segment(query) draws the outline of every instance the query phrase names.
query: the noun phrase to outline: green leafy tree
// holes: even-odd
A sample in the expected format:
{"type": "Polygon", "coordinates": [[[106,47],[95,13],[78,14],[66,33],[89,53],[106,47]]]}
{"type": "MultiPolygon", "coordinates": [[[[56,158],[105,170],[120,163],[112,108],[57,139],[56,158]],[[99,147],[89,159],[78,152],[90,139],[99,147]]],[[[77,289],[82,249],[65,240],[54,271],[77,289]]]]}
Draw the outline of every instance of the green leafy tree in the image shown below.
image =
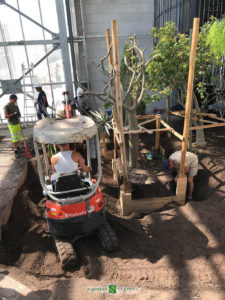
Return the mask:
{"type": "Polygon", "coordinates": [[[223,56],[225,56],[225,18],[224,18],[220,21],[216,20],[212,25],[210,29],[209,30],[207,37],[207,45],[209,45],[211,53],[216,55],[220,57],[223,56]]]}
{"type": "MultiPolygon", "coordinates": [[[[158,57],[151,61],[147,68],[148,76],[148,87],[153,93],[152,98],[155,99],[165,97],[171,97],[175,94],[175,100],[184,107],[185,105],[189,65],[189,55],[191,39],[190,35],[180,33],[174,23],[166,22],[165,27],[155,28],[152,29],[152,33],[155,39],[155,44],[150,58],[153,56],[158,55],[158,57]]],[[[211,54],[207,42],[207,35],[212,25],[212,22],[206,22],[200,31],[198,39],[194,85],[193,101],[196,110],[200,113],[200,110],[195,91],[197,91],[203,100],[206,96],[206,88],[210,78],[212,65],[218,65],[220,62],[216,56],[211,54]]],[[[197,143],[204,143],[204,135],[203,131],[197,131],[197,143]]],[[[195,120],[193,124],[198,125],[195,120]]]]}

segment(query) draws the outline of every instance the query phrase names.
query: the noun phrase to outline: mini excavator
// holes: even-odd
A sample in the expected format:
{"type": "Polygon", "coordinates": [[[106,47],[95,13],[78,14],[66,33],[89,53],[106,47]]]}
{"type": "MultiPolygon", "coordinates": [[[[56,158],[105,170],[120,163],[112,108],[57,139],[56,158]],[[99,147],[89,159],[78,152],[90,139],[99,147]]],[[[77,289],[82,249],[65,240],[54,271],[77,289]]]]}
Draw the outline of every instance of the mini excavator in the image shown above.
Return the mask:
{"type": "Polygon", "coordinates": [[[73,118],[63,119],[45,118],[36,123],[33,130],[33,134],[34,146],[40,180],[46,200],[46,213],[49,230],[54,239],[61,264],[64,269],[68,269],[74,267],[77,263],[77,257],[74,245],[76,240],[85,236],[92,234],[96,235],[105,251],[112,251],[118,247],[118,240],[116,235],[107,221],[105,215],[102,193],[99,185],[101,180],[102,173],[101,168],[101,162],[98,133],[95,122],[91,118],[81,115],[73,118]],[[50,179],[49,168],[49,160],[46,146],[50,144],[53,145],[71,143],[78,143],[86,141],[86,160],[89,166],[91,165],[90,152],[90,141],[91,137],[95,139],[97,158],[98,170],[96,179],[92,179],[90,173],[84,175],[76,171],[69,173],[61,173],[57,175],[55,184],[53,185],[50,179]],[[43,155],[39,154],[41,150],[43,155]]]}

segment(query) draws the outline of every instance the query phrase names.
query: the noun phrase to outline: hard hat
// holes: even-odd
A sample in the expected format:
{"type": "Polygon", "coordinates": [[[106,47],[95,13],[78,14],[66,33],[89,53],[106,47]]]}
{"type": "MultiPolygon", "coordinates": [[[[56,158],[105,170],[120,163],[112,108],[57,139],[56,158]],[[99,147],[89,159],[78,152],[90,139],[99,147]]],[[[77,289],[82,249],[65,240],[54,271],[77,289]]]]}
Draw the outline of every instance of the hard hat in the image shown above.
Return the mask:
{"type": "Polygon", "coordinates": [[[79,97],[83,95],[84,91],[82,88],[78,87],[77,92],[77,96],[79,97]]]}
{"type": "Polygon", "coordinates": [[[34,88],[38,88],[43,86],[39,83],[35,83],[34,86],[34,88]]]}

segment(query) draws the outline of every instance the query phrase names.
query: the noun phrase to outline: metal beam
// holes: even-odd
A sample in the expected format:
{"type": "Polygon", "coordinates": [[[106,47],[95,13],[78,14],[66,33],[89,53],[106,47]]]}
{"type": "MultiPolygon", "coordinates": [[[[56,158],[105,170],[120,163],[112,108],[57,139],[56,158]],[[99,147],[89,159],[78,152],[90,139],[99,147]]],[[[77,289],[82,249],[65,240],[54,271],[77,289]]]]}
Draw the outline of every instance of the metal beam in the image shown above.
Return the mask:
{"type": "Polygon", "coordinates": [[[44,26],[37,22],[33,19],[27,15],[23,13],[19,10],[9,4],[5,2],[2,3],[4,4],[8,7],[24,17],[35,24],[51,34],[51,35],[56,36],[57,36],[59,35],[55,33],[50,30],[44,26]]]}
{"type": "Polygon", "coordinates": [[[60,0],[55,0],[56,5],[56,9],[58,18],[59,30],[59,37],[61,49],[63,67],[66,84],[66,88],[69,93],[69,97],[72,101],[74,98],[73,85],[72,80],[72,76],[69,56],[70,58],[69,51],[67,35],[67,31],[65,19],[64,5],[64,1],[60,0]]]}
{"type": "MultiPolygon", "coordinates": [[[[44,56],[37,62],[33,65],[33,69],[34,68],[37,66],[43,61],[52,53],[57,49],[58,49],[59,45],[57,45],[52,49],[44,56]]],[[[29,74],[32,70],[32,68],[30,68],[29,70],[28,68],[28,72],[27,70],[24,75],[25,75],[29,74]]],[[[23,74],[21,77],[17,79],[15,83],[19,81],[23,78],[23,74]]],[[[4,94],[6,93],[2,93],[1,95],[0,93],[0,99],[4,94]]]]}
{"type": "MultiPolygon", "coordinates": [[[[69,35],[70,51],[71,55],[72,67],[74,82],[77,82],[77,71],[76,64],[75,53],[73,37],[72,21],[71,18],[70,5],[69,0],[66,0],[66,4],[67,20],[69,35]]],[[[76,92],[76,84],[74,84],[74,89],[76,92]]]]}

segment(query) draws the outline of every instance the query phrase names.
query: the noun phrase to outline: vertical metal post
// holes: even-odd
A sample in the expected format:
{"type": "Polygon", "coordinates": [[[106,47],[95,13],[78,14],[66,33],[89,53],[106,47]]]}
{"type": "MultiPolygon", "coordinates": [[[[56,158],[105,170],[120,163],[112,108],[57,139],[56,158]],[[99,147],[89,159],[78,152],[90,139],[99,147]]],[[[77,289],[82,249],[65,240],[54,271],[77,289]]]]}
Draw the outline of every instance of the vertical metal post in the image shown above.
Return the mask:
{"type": "Polygon", "coordinates": [[[65,18],[64,3],[64,1],[60,0],[56,0],[56,9],[58,18],[59,32],[59,37],[61,49],[63,67],[64,71],[65,80],[66,84],[66,88],[69,93],[70,99],[74,99],[74,94],[73,90],[72,77],[70,65],[69,53],[69,49],[67,39],[67,34],[65,18]]]}
{"type": "Polygon", "coordinates": [[[87,87],[89,90],[90,86],[89,79],[88,67],[87,56],[86,39],[86,30],[84,22],[83,8],[83,4],[82,0],[80,0],[80,7],[81,19],[81,23],[83,34],[83,48],[85,59],[84,57],[85,61],[85,70],[87,83],[87,87]]]}
{"type": "Polygon", "coordinates": [[[74,82],[74,90],[76,90],[76,84],[75,84],[77,80],[76,60],[75,59],[75,52],[73,38],[72,22],[71,21],[70,5],[69,0],[66,0],[66,6],[67,18],[67,22],[68,26],[69,34],[70,50],[72,63],[72,67],[74,82]]]}

